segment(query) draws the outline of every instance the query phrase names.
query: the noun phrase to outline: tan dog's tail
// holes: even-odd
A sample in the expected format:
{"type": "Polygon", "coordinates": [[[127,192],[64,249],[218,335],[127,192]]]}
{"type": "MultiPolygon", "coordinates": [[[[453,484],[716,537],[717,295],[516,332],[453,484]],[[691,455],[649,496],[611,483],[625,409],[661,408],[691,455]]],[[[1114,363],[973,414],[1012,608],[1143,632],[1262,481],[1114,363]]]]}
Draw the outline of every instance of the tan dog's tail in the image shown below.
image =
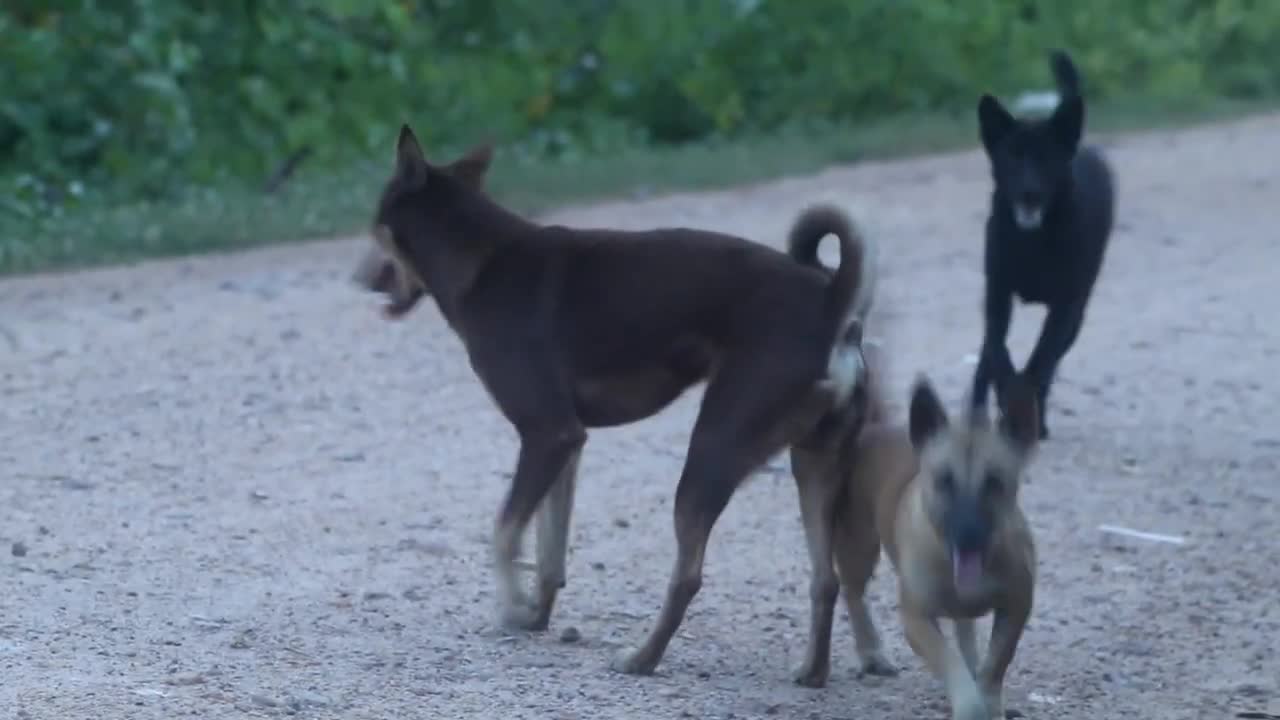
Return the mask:
{"type": "Polygon", "coordinates": [[[788,236],[787,249],[791,257],[802,264],[825,269],[817,254],[820,241],[829,234],[837,236],[840,246],[840,259],[828,287],[824,313],[834,342],[854,319],[863,324],[871,308],[874,289],[873,273],[868,272],[866,255],[867,245],[845,212],[832,205],[822,204],[806,208],[797,219],[788,236]]]}

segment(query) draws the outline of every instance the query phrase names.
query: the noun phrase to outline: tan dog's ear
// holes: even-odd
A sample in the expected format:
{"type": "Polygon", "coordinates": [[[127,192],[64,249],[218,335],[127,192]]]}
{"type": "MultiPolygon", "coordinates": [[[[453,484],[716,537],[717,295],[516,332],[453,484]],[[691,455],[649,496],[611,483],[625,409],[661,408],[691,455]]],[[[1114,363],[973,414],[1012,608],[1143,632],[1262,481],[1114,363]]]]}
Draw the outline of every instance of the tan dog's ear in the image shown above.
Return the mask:
{"type": "Polygon", "coordinates": [[[927,377],[919,375],[914,382],[909,407],[909,435],[913,446],[918,450],[933,437],[947,427],[949,423],[946,411],[927,377]]]}
{"type": "Polygon", "coordinates": [[[1039,427],[1038,400],[1035,386],[1020,374],[1007,379],[1004,392],[997,395],[1004,395],[1004,407],[1001,408],[1002,416],[1000,424],[1001,431],[1008,437],[1024,452],[1033,448],[1039,439],[1039,427]]]}
{"type": "Polygon", "coordinates": [[[409,187],[419,187],[426,180],[428,164],[420,144],[411,128],[408,124],[403,124],[398,137],[396,152],[396,176],[409,187]]]}
{"type": "Polygon", "coordinates": [[[488,170],[492,162],[493,148],[492,143],[485,143],[477,146],[449,166],[449,172],[472,188],[478,189],[482,187],[488,170]]]}

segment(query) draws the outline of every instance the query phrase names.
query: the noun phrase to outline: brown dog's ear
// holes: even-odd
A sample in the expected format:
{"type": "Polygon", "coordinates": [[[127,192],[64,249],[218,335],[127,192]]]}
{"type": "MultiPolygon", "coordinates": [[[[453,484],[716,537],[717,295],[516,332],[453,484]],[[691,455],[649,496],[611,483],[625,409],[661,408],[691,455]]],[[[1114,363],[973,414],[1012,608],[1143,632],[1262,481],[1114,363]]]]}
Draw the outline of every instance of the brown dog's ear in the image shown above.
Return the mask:
{"type": "Polygon", "coordinates": [[[411,187],[417,187],[426,180],[428,163],[425,158],[422,148],[410,126],[406,123],[402,125],[397,141],[396,154],[397,177],[411,187]]]}
{"type": "Polygon", "coordinates": [[[475,147],[469,152],[449,166],[449,171],[469,186],[478,189],[483,186],[485,177],[492,161],[493,147],[492,143],[485,143],[475,147]]]}
{"type": "Polygon", "coordinates": [[[913,446],[918,450],[935,435],[945,429],[949,423],[946,411],[927,377],[919,375],[914,382],[909,407],[909,435],[913,446]]]}
{"type": "Polygon", "coordinates": [[[1039,418],[1037,393],[1034,385],[1021,375],[1016,375],[1005,380],[1006,384],[1003,392],[1004,402],[1000,424],[1001,431],[1008,437],[1024,452],[1033,448],[1039,439],[1039,418]]]}

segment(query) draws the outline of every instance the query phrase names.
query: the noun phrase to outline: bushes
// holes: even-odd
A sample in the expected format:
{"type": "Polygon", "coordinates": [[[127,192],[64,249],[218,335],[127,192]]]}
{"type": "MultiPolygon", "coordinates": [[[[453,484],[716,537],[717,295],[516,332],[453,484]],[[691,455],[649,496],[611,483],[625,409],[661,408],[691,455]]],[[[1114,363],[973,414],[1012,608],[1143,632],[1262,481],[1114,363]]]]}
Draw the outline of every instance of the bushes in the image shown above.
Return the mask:
{"type": "Polygon", "coordinates": [[[325,167],[374,153],[385,154],[400,121],[410,119],[432,147],[455,146],[489,135],[537,156],[608,152],[639,143],[675,143],[769,131],[809,123],[849,123],[891,113],[948,108],[967,113],[983,89],[1007,92],[1049,82],[1044,50],[1058,44],[1075,52],[1092,99],[1134,93],[1172,98],[1269,96],[1280,90],[1280,4],[1263,0],[1075,0],[804,0],[225,0],[216,4],[154,0],[8,0],[0,11],[0,176],[18,190],[15,211],[65,201],[82,191],[124,198],[161,198],[184,185],[263,180],[293,153],[310,148],[314,166],[325,167]]]}

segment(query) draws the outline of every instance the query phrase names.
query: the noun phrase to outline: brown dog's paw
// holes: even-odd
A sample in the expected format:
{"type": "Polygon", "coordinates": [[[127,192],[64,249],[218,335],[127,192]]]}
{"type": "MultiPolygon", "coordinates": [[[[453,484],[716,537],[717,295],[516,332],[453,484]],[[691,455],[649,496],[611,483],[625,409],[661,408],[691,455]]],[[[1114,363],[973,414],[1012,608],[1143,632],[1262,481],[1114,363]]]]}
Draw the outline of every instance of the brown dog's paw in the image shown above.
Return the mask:
{"type": "Polygon", "coordinates": [[[644,657],[641,649],[624,648],[615,655],[610,663],[610,669],[621,674],[646,676],[653,674],[657,664],[644,657]]]}
{"type": "Polygon", "coordinates": [[[862,660],[860,675],[865,676],[888,677],[896,677],[899,673],[898,669],[879,653],[875,653],[867,657],[862,660]]]}
{"type": "Polygon", "coordinates": [[[541,613],[527,597],[520,595],[499,607],[499,625],[504,629],[510,631],[541,632],[546,630],[549,624],[547,616],[541,613]]]}
{"type": "Polygon", "coordinates": [[[829,673],[829,668],[825,667],[820,667],[815,664],[806,663],[799,668],[793,675],[793,680],[796,685],[809,688],[817,689],[826,687],[829,673]]]}

